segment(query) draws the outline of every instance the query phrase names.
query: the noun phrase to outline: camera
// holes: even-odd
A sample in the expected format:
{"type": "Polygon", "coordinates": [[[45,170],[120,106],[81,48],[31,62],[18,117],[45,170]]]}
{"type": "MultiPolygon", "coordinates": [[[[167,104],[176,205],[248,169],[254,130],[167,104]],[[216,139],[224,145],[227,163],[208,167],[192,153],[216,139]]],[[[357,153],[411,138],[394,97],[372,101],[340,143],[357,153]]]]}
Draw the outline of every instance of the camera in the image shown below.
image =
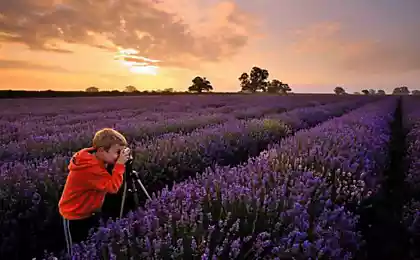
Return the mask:
{"type": "Polygon", "coordinates": [[[133,150],[132,150],[128,147],[124,148],[123,150],[119,150],[117,154],[118,154],[119,157],[122,154],[120,153],[128,150],[130,154],[129,153],[129,157],[126,163],[126,165],[132,163],[133,159],[134,159],[133,150]]]}
{"type": "Polygon", "coordinates": [[[132,166],[134,159],[134,151],[129,148],[124,148],[129,150],[129,157],[125,164],[126,168],[126,171],[129,175],[132,171],[132,166]]]}

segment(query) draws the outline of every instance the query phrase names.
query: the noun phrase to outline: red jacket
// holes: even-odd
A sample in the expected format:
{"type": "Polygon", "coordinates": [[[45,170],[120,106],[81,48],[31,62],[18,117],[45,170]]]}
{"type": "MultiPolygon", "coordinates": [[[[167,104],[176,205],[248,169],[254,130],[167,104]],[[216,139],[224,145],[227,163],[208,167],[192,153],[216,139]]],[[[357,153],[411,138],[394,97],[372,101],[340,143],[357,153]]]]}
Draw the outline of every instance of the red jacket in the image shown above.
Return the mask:
{"type": "Polygon", "coordinates": [[[95,148],[89,147],[81,150],[72,157],[68,167],[69,172],[59,204],[59,212],[64,218],[69,220],[82,219],[89,217],[96,211],[101,209],[106,193],[117,193],[122,184],[125,168],[125,164],[115,164],[111,175],[106,169],[104,163],[97,158],[95,154],[89,153],[95,148]]]}

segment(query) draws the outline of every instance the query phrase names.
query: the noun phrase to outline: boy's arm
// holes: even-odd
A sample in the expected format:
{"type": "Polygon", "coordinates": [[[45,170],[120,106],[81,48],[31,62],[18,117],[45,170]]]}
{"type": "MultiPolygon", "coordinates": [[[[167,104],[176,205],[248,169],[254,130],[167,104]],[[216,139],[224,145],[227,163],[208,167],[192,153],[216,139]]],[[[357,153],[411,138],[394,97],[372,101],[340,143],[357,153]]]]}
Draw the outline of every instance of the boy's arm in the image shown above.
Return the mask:
{"type": "Polygon", "coordinates": [[[91,187],[97,190],[104,191],[111,193],[117,193],[122,184],[123,180],[123,176],[125,169],[125,165],[123,164],[115,163],[112,174],[111,176],[106,170],[102,168],[98,165],[91,169],[89,176],[87,176],[87,181],[91,187]]]}

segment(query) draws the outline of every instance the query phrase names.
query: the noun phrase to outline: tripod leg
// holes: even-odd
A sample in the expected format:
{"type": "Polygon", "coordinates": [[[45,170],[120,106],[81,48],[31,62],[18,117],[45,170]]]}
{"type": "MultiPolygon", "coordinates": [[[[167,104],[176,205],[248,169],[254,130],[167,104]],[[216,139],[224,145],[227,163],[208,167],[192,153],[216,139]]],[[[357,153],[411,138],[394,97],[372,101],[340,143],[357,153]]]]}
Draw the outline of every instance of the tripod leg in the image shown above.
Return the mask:
{"type": "Polygon", "coordinates": [[[134,180],[135,179],[132,179],[132,183],[134,191],[133,197],[134,197],[135,206],[138,207],[140,206],[140,204],[138,196],[138,190],[136,186],[136,184],[134,180]]]}
{"type": "Polygon", "coordinates": [[[137,172],[133,170],[133,172],[137,178],[136,179],[137,182],[140,186],[143,191],[146,195],[149,200],[151,200],[151,198],[143,184],[140,179],[138,172],[137,172]]]}
{"type": "Polygon", "coordinates": [[[138,184],[139,184],[143,191],[146,195],[149,200],[151,200],[151,198],[146,189],[142,183],[138,178],[137,180],[138,184]]]}
{"type": "Polygon", "coordinates": [[[124,187],[122,199],[120,210],[120,215],[119,213],[120,218],[122,218],[124,206],[126,197],[127,189],[127,183],[125,180],[124,185],[124,187]]]}

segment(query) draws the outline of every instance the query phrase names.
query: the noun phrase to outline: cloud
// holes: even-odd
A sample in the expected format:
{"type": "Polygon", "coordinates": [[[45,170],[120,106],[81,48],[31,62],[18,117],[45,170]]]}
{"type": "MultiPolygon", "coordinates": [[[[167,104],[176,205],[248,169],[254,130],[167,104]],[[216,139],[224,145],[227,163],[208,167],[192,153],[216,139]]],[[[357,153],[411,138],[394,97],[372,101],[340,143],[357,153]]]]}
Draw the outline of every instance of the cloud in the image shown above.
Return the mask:
{"type": "Polygon", "coordinates": [[[252,34],[254,18],[240,9],[237,5],[229,1],[218,3],[207,10],[195,10],[205,15],[209,13],[216,16],[204,23],[203,27],[212,28],[212,30],[198,32],[194,26],[187,23],[176,13],[164,8],[165,3],[148,0],[93,0],[89,1],[73,0],[15,0],[11,1],[0,1],[0,41],[22,43],[34,50],[44,50],[67,53],[72,51],[65,48],[66,44],[84,44],[98,48],[116,52],[121,48],[126,49],[137,49],[139,56],[161,60],[167,64],[173,65],[194,67],[194,63],[201,61],[218,61],[229,57],[235,54],[242,48],[247,45],[248,39],[252,34]]]}
{"type": "Polygon", "coordinates": [[[352,55],[347,56],[341,63],[341,67],[350,71],[379,74],[380,73],[405,73],[420,70],[420,51],[418,47],[412,46],[412,43],[403,42],[399,45],[395,46],[395,44],[371,41],[371,42],[362,43],[354,47],[358,50],[352,55]]]}
{"type": "Polygon", "coordinates": [[[61,67],[57,66],[44,65],[20,60],[0,60],[0,68],[3,69],[25,69],[36,70],[51,71],[56,72],[69,73],[69,71],[61,67]]]}
{"type": "Polygon", "coordinates": [[[130,77],[130,75],[124,75],[109,73],[98,73],[94,70],[69,70],[60,66],[46,65],[35,63],[29,61],[21,60],[16,60],[0,59],[0,70],[13,70],[17,69],[22,70],[33,70],[49,72],[67,73],[73,75],[73,74],[84,75],[89,76],[96,75],[101,78],[126,79],[130,77]]]}
{"type": "Polygon", "coordinates": [[[356,38],[348,32],[344,30],[340,23],[327,22],[312,25],[308,27],[294,32],[294,42],[292,47],[295,53],[302,55],[317,55],[321,62],[325,61],[330,62],[331,67],[351,72],[366,74],[395,73],[397,74],[420,70],[420,51],[417,46],[420,44],[420,40],[415,38],[409,39],[393,39],[381,40],[366,38],[356,38]]]}

